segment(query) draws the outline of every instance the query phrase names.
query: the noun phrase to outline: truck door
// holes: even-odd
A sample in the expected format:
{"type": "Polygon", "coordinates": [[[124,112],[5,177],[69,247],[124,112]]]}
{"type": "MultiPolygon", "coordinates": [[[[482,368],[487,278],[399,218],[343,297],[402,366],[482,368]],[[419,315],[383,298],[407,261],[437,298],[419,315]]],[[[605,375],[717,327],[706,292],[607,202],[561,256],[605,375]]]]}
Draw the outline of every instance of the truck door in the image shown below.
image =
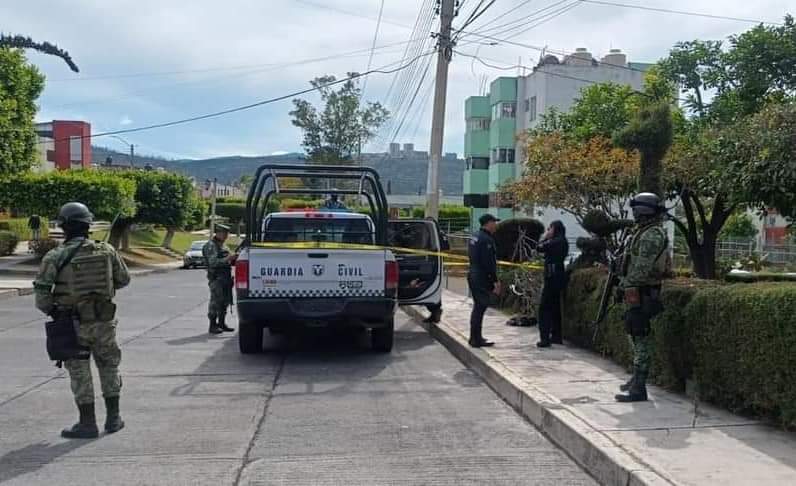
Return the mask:
{"type": "MultiPolygon", "coordinates": [[[[399,276],[398,299],[400,305],[437,304],[441,303],[443,262],[441,256],[416,254],[395,249],[393,252],[399,265],[399,276]]],[[[431,220],[394,220],[389,222],[387,234],[388,246],[435,253],[439,253],[442,249],[440,233],[436,222],[431,220]]]]}

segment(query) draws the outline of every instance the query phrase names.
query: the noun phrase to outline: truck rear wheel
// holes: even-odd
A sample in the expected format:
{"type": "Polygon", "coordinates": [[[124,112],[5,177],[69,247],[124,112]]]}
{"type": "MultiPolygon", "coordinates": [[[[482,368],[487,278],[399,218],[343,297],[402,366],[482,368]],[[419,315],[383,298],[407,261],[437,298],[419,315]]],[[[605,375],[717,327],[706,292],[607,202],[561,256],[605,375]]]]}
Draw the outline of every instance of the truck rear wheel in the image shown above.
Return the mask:
{"type": "Polygon", "coordinates": [[[242,354],[254,354],[262,352],[263,346],[264,328],[257,323],[249,321],[239,321],[239,349],[242,354]]]}
{"type": "Polygon", "coordinates": [[[392,316],[385,322],[386,326],[379,328],[375,328],[371,330],[371,343],[374,350],[379,352],[388,353],[392,351],[394,339],[394,318],[392,316]]]}

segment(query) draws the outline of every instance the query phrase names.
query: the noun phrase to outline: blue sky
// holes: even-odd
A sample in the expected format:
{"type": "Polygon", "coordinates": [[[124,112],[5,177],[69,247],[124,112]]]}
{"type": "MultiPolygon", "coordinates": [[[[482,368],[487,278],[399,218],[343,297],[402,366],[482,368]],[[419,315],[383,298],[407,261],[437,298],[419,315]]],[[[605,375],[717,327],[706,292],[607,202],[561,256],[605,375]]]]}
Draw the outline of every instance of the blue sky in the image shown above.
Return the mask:
{"type": "MultiPolygon", "coordinates": [[[[39,120],[80,119],[91,122],[94,132],[123,129],[188,117],[284,95],[308,86],[307,80],[326,73],[341,76],[350,71],[365,71],[381,0],[243,0],[219,1],[89,0],[3,0],[0,10],[3,31],[51,41],[68,50],[82,71],[74,75],[60,60],[30,52],[29,57],[49,79],[40,103],[39,120]]],[[[510,40],[567,52],[583,46],[599,57],[612,48],[622,48],[632,61],[653,62],[666,54],[676,40],[720,39],[748,28],[748,23],[681,16],[589,4],[584,4],[510,40]]],[[[300,150],[301,133],[289,123],[290,100],[231,115],[165,129],[122,135],[142,153],[174,157],[200,158],[228,155],[257,155],[300,150]]],[[[516,73],[488,68],[458,55],[451,66],[446,124],[445,152],[462,152],[464,131],[463,106],[466,97],[478,93],[479,78],[516,73]]],[[[693,0],[626,0],[631,3],[780,22],[791,1],[693,0]]],[[[407,41],[424,0],[386,0],[377,45],[384,46],[407,41]]],[[[503,43],[494,46],[462,43],[458,48],[504,65],[535,65],[540,52],[503,43]]],[[[422,105],[424,87],[396,142],[414,142],[418,150],[428,150],[431,99],[422,105]]],[[[523,3],[522,7],[492,23],[493,27],[557,3],[552,0],[498,0],[472,29],[523,3]]],[[[392,76],[375,74],[368,81],[365,99],[394,105],[387,96],[392,76]]],[[[372,66],[377,67],[400,61],[405,46],[395,45],[375,50],[372,66]]],[[[125,151],[126,147],[117,139],[97,139],[94,143],[125,151]]],[[[372,151],[384,151],[392,136],[387,135],[367,147],[372,151]]],[[[464,11],[468,13],[477,0],[464,0],[464,11]]]]}

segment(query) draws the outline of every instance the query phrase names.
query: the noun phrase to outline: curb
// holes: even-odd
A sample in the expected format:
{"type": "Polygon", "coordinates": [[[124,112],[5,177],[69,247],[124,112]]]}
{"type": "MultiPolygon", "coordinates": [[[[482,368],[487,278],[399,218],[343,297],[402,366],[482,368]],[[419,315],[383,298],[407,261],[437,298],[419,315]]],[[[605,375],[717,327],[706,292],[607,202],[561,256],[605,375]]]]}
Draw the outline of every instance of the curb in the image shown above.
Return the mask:
{"type": "Polygon", "coordinates": [[[591,426],[565,407],[559,400],[525,381],[518,375],[482,350],[470,348],[464,335],[442,323],[434,325],[422,322],[423,316],[417,308],[409,306],[402,309],[467,367],[479,375],[495,393],[569,455],[601,484],[608,486],[648,486],[673,485],[678,484],[665,478],[622,448],[619,444],[591,426]]]}
{"type": "Polygon", "coordinates": [[[150,275],[155,274],[160,274],[167,273],[178,270],[182,269],[181,265],[176,267],[143,269],[139,271],[131,271],[130,273],[133,278],[137,277],[150,275]]]}
{"type": "Polygon", "coordinates": [[[0,290],[0,300],[3,300],[15,297],[22,296],[33,295],[33,289],[31,288],[11,289],[4,289],[0,290]]]}

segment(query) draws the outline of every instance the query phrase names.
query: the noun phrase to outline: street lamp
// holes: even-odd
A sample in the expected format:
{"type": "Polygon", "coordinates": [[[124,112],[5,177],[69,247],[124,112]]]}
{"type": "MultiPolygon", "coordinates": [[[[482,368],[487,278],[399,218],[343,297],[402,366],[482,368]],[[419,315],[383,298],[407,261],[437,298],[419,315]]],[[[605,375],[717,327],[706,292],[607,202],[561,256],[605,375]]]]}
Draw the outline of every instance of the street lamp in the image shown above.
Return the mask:
{"type": "Polygon", "coordinates": [[[131,143],[119,136],[115,135],[109,135],[109,137],[116,139],[129,146],[129,157],[130,165],[131,167],[135,167],[134,162],[134,144],[131,143]]]}

